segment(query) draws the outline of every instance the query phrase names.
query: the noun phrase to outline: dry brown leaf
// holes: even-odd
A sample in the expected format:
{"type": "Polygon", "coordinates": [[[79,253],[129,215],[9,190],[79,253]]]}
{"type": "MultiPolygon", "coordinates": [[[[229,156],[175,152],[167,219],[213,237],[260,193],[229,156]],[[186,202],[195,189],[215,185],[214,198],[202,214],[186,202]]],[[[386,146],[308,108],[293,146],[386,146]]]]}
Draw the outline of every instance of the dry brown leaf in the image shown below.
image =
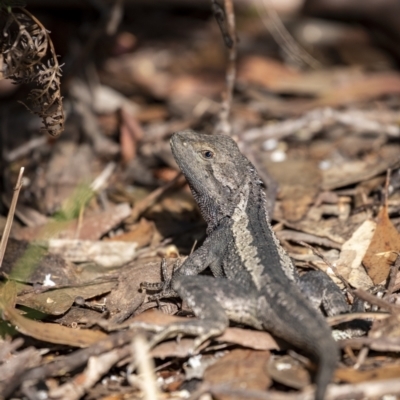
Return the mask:
{"type": "Polygon", "coordinates": [[[50,290],[46,292],[37,294],[35,293],[31,293],[20,296],[16,299],[17,304],[23,305],[39,311],[46,314],[55,315],[61,315],[70,309],[77,297],[81,297],[86,300],[110,292],[116,284],[116,280],[108,282],[104,282],[96,284],[89,284],[84,286],[64,288],[50,290]]]}
{"type": "Polygon", "coordinates": [[[390,271],[390,267],[394,262],[397,256],[396,252],[400,252],[400,235],[399,233],[390,220],[386,206],[383,206],[380,211],[377,218],[377,226],[369,247],[363,259],[363,263],[374,284],[380,284],[386,280],[390,271]]]}
{"type": "Polygon", "coordinates": [[[120,126],[120,135],[121,153],[123,161],[127,164],[136,157],[137,148],[137,144],[143,137],[143,131],[141,126],[138,122],[136,118],[132,116],[129,112],[122,108],[120,112],[121,125],[120,126]]]}
{"type": "Polygon", "coordinates": [[[294,70],[289,68],[284,64],[269,58],[258,56],[248,56],[243,59],[240,64],[238,70],[238,80],[247,83],[251,83],[264,86],[269,89],[271,89],[280,83],[288,81],[293,82],[299,81],[302,75],[294,70]]]}
{"type": "MultiPolygon", "coordinates": [[[[271,384],[271,379],[266,369],[270,356],[270,351],[257,351],[245,349],[234,349],[205,370],[204,377],[204,381],[213,384],[228,384],[234,393],[234,388],[252,390],[266,390],[271,384]]],[[[238,396],[231,396],[227,394],[219,394],[217,399],[226,400],[236,398],[238,396]]]]}
{"type": "Polygon", "coordinates": [[[12,281],[8,281],[0,290],[0,307],[2,311],[2,315],[3,319],[9,322],[21,333],[39,340],[56,344],[62,344],[77,347],[86,347],[100,340],[104,339],[107,335],[99,331],[80,329],[72,329],[57,324],[49,323],[45,323],[26,318],[17,311],[14,307],[16,296],[16,284],[12,281]]]}
{"type": "MultiPolygon", "coordinates": [[[[142,217],[139,222],[130,227],[128,232],[123,233],[106,239],[108,241],[115,241],[132,242],[136,244],[137,248],[141,248],[147,246],[151,243],[153,238],[156,231],[155,225],[153,221],[150,221],[142,217]]],[[[173,173],[176,175],[176,172],[173,173]]]]}
{"type": "Polygon", "coordinates": [[[104,339],[107,335],[102,332],[98,331],[82,329],[74,329],[51,323],[45,323],[29,319],[24,317],[15,309],[7,306],[3,311],[3,317],[12,324],[14,325],[19,332],[36,339],[51,343],[67,345],[77,347],[86,347],[100,340],[104,339]]]}
{"type": "Polygon", "coordinates": [[[231,327],[226,329],[224,333],[215,340],[222,342],[228,342],[234,344],[236,344],[256,350],[279,350],[280,348],[277,342],[268,332],[249,329],[231,327]]]}
{"type": "Polygon", "coordinates": [[[272,177],[279,185],[279,197],[281,200],[281,208],[285,219],[289,221],[298,221],[304,217],[319,191],[319,187],[321,182],[321,173],[315,162],[304,160],[289,160],[281,162],[268,162],[267,168],[272,177]]]}
{"type": "Polygon", "coordinates": [[[348,383],[354,383],[387,379],[396,378],[400,378],[400,365],[385,365],[380,367],[364,370],[360,370],[353,368],[340,368],[336,370],[335,375],[335,379],[348,383]]]}
{"type": "MultiPolygon", "coordinates": [[[[194,339],[190,338],[183,338],[178,341],[176,340],[169,340],[161,343],[151,350],[150,353],[151,357],[163,359],[170,357],[175,357],[184,358],[190,356],[193,350],[194,346],[194,339]]],[[[202,348],[207,346],[211,342],[207,341],[202,344],[202,348]]]]}
{"type": "Polygon", "coordinates": [[[307,386],[311,383],[310,375],[306,369],[299,362],[288,355],[280,357],[273,357],[268,364],[268,372],[272,379],[289,387],[297,389],[301,389],[307,386]]]}
{"type": "MultiPolygon", "coordinates": [[[[133,314],[136,309],[142,304],[145,298],[145,293],[139,289],[141,282],[150,282],[154,283],[161,282],[161,260],[156,258],[148,260],[141,260],[130,263],[121,268],[118,275],[118,286],[107,296],[107,307],[111,314],[113,323],[119,323],[123,321],[133,314]]],[[[168,261],[168,270],[170,274],[175,260],[168,261]]]]}
{"type": "Polygon", "coordinates": [[[362,79],[349,81],[342,85],[338,85],[330,90],[326,91],[320,98],[314,102],[314,107],[331,106],[337,106],[352,103],[358,101],[365,101],[391,94],[400,94],[400,75],[396,72],[380,72],[367,75],[362,79]]]}

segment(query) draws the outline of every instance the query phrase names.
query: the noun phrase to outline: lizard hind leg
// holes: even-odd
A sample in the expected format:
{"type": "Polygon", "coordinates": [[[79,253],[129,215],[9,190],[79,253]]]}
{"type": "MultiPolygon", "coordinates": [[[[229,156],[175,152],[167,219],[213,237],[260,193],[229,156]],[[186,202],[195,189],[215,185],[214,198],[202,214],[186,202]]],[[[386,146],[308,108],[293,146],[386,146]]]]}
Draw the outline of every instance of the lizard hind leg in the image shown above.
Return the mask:
{"type": "Polygon", "coordinates": [[[191,354],[195,354],[203,343],[207,340],[218,335],[222,334],[228,325],[229,321],[228,317],[223,307],[219,304],[210,291],[210,287],[215,285],[216,278],[209,276],[181,276],[173,281],[173,290],[177,292],[181,298],[187,302],[197,318],[191,318],[181,322],[172,323],[160,332],[156,333],[151,340],[150,344],[153,346],[162,341],[169,338],[180,335],[196,337],[191,354]]]}
{"type": "Polygon", "coordinates": [[[165,339],[179,335],[196,336],[192,353],[196,353],[201,345],[208,339],[221,335],[228,326],[230,319],[239,322],[251,325],[256,328],[260,328],[255,320],[255,312],[256,302],[252,301],[248,291],[243,289],[234,282],[224,278],[216,278],[209,276],[197,275],[199,276],[180,276],[173,281],[173,288],[187,303],[194,313],[197,318],[189,319],[186,321],[170,324],[162,331],[154,335],[151,341],[153,345],[165,339]]]}

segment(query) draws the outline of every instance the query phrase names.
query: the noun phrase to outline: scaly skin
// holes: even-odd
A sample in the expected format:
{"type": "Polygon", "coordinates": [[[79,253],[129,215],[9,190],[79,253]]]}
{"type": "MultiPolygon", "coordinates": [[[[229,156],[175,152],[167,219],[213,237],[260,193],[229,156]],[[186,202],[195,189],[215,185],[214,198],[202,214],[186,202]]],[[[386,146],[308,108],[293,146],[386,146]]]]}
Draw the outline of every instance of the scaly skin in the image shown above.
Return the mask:
{"type": "Polygon", "coordinates": [[[338,348],[322,315],[310,304],[296,284],[296,273],[290,259],[277,240],[270,225],[262,183],[254,167],[239,150],[236,144],[230,137],[202,135],[191,131],[174,133],[171,140],[171,148],[176,161],[186,178],[208,226],[208,236],[203,245],[191,255],[173,275],[170,288],[163,294],[168,295],[175,292],[189,303],[198,319],[168,326],[164,331],[156,335],[155,342],[174,335],[178,332],[196,336],[196,347],[208,338],[221,334],[231,320],[249,325],[257,329],[265,329],[305,352],[318,364],[315,399],[322,400],[334,372],[338,357],[338,348]],[[197,275],[207,267],[211,269],[215,277],[197,275]]]}

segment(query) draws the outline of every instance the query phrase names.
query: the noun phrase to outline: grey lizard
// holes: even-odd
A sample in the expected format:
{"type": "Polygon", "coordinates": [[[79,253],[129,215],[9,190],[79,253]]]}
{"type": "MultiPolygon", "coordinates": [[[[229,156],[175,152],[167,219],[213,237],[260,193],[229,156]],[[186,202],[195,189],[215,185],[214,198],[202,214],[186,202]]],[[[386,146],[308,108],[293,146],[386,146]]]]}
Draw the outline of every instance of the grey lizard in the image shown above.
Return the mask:
{"type": "Polygon", "coordinates": [[[203,245],[187,258],[185,262],[174,272],[171,280],[156,297],[169,297],[177,294],[186,301],[198,318],[170,325],[154,336],[155,343],[179,333],[196,336],[195,347],[207,339],[221,334],[228,325],[229,320],[248,325],[254,328],[268,331],[305,352],[317,365],[315,399],[322,400],[338,361],[338,348],[332,337],[331,331],[320,312],[315,309],[297,285],[300,280],[291,260],[276,238],[270,223],[262,183],[254,167],[240,151],[235,142],[228,136],[199,134],[189,130],[175,133],[171,140],[171,148],[176,161],[186,178],[196,201],[207,224],[207,237],[203,245]],[[208,267],[215,277],[198,275],[208,267]]]}

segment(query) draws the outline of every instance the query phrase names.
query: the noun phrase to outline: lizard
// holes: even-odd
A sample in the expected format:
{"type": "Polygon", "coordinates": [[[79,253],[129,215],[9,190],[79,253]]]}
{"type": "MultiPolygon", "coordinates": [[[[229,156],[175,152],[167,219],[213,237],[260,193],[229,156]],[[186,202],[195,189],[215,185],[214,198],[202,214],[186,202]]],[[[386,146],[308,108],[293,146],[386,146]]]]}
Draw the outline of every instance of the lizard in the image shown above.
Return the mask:
{"type": "Polygon", "coordinates": [[[191,130],[173,133],[170,142],[173,155],[186,180],[207,224],[207,236],[202,246],[192,253],[173,273],[172,278],[157,287],[163,291],[152,297],[157,298],[179,296],[189,305],[197,318],[182,322],[170,324],[153,337],[152,342],[156,343],[175,335],[182,334],[195,336],[195,349],[208,339],[220,335],[231,321],[247,325],[259,330],[266,330],[305,352],[317,364],[315,400],[322,400],[338,361],[338,347],[323,316],[310,302],[299,287],[299,276],[290,258],[280,244],[273,231],[267,210],[263,185],[255,168],[240,151],[235,141],[228,136],[199,134],[191,130]],[[214,276],[198,275],[208,267],[214,276]]]}

